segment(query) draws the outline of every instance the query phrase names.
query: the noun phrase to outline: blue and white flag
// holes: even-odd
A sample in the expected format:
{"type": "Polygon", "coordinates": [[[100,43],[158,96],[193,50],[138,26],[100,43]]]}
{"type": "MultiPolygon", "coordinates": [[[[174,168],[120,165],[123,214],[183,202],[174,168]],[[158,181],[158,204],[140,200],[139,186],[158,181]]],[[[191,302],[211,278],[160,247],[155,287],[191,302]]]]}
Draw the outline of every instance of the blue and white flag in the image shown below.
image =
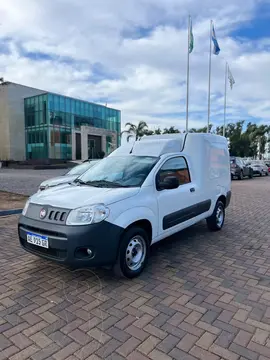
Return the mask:
{"type": "Polygon", "coordinates": [[[216,36],[214,26],[214,24],[212,24],[212,36],[213,46],[214,44],[213,49],[213,53],[214,55],[218,55],[220,53],[220,49],[216,36]]]}

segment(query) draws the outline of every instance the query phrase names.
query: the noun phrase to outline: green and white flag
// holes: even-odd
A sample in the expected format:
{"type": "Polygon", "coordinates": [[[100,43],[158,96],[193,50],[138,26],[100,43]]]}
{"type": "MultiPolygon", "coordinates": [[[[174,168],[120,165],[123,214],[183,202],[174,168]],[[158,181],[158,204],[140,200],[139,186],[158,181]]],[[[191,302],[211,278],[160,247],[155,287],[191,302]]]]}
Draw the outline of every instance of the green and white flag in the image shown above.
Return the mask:
{"type": "Polygon", "coordinates": [[[189,34],[189,52],[190,54],[193,50],[194,46],[194,38],[192,28],[192,19],[190,18],[189,34]]]}

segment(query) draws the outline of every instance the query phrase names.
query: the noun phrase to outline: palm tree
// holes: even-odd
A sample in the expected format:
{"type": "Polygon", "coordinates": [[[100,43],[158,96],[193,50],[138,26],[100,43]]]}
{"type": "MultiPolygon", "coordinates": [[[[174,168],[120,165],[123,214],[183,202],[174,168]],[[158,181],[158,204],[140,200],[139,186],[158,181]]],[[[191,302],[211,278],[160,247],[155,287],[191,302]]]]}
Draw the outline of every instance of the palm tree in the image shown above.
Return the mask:
{"type": "Polygon", "coordinates": [[[127,129],[121,132],[121,137],[124,133],[127,134],[127,141],[128,141],[133,137],[135,137],[136,140],[140,139],[141,137],[148,134],[148,126],[146,122],[144,121],[140,121],[137,126],[129,122],[125,124],[125,127],[129,127],[127,129]]]}

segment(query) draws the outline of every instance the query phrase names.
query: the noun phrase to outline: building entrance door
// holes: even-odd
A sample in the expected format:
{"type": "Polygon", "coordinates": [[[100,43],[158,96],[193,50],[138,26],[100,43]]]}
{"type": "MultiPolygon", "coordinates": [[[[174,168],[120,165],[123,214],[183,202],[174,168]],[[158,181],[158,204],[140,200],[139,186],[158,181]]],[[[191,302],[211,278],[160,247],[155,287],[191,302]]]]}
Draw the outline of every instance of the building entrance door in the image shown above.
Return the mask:
{"type": "Polygon", "coordinates": [[[91,159],[95,159],[100,157],[101,147],[101,138],[100,136],[88,135],[88,158],[91,159]]]}
{"type": "Polygon", "coordinates": [[[80,133],[76,133],[76,160],[82,160],[81,147],[81,135],[80,133]]]}

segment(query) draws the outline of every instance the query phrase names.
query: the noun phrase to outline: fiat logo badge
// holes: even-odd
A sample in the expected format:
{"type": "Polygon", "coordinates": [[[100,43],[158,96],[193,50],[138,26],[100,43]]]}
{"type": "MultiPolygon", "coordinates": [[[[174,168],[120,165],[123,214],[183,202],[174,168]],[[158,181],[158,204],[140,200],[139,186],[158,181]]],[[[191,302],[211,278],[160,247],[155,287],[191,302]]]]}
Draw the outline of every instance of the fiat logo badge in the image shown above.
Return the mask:
{"type": "Polygon", "coordinates": [[[41,209],[40,214],[40,218],[43,219],[45,218],[47,213],[46,210],[47,209],[41,209]]]}

